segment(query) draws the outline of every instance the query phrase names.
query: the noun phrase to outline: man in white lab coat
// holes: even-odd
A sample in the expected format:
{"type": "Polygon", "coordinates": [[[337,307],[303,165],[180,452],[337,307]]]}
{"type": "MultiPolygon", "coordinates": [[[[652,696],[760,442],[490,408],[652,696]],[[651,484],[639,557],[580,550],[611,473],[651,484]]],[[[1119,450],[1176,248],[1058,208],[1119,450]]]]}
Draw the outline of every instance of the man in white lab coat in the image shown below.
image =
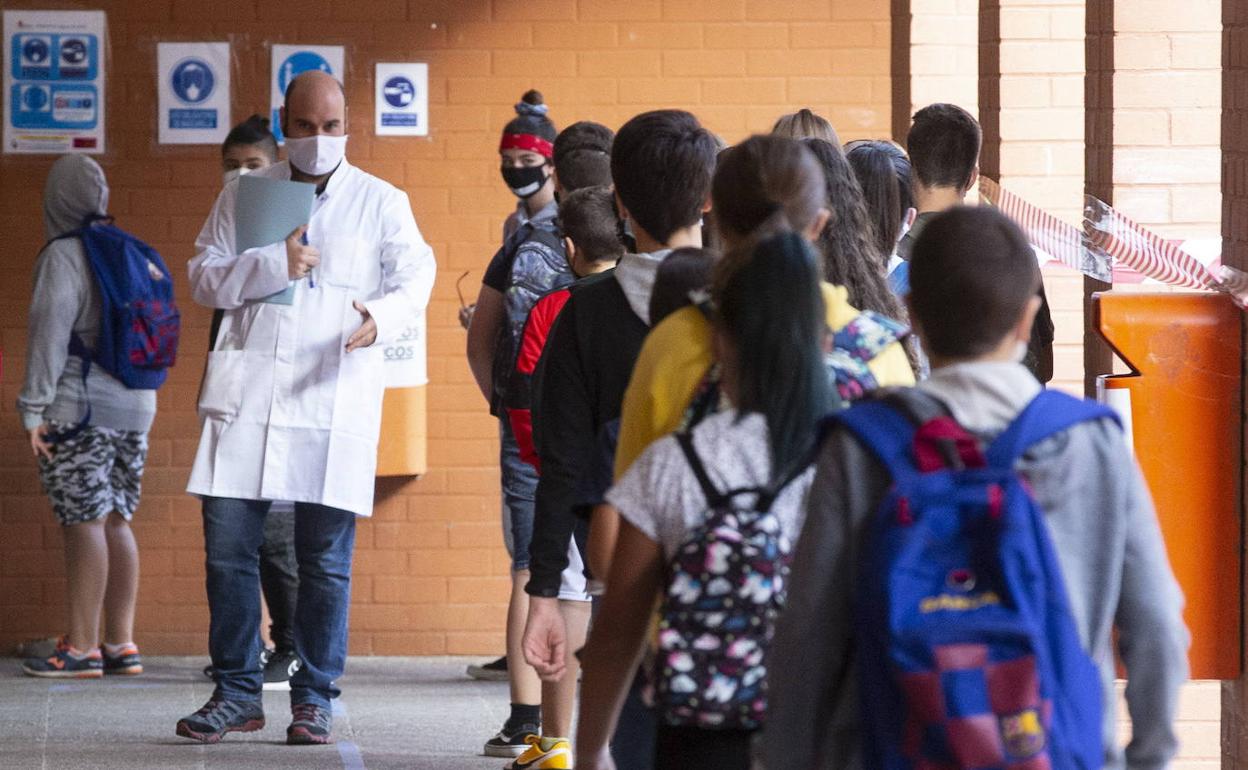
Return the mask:
{"type": "Polygon", "coordinates": [[[238,181],[226,185],[197,240],[198,253],[188,266],[194,300],[226,311],[207,369],[198,406],[204,427],[187,491],[202,498],[210,623],[209,646],[218,684],[210,702],[177,723],[177,734],[207,743],[217,743],[226,732],[262,729],[258,555],[270,500],[296,502],[295,544],[300,576],[294,631],[296,649],[305,666],[291,678],[292,721],[287,731],[288,744],[331,742],[330,700],[340,693],[334,682],[342,674],[346,658],[350,576],[356,515],[371,515],[383,385],[383,343],[398,338],[428,302],[436,270],[432,252],[417,229],[406,194],[346,162],[346,105],[342,86],[323,72],[307,72],[292,80],[281,116],[289,159],[254,174],[316,184],[316,197],[309,223],[278,243],[237,253],[233,243],[238,181]],[[291,305],[262,301],[290,287],[294,291],[291,305]]]}

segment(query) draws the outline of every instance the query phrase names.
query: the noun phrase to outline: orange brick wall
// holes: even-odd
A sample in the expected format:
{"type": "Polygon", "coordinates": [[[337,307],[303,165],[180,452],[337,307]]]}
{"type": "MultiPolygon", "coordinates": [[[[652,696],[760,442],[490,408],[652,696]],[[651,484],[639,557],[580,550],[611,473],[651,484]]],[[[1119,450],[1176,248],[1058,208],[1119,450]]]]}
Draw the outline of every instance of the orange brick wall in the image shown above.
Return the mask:
{"type": "MultiPolygon", "coordinates": [[[[471,270],[465,286],[474,293],[513,201],[496,176],[496,138],[522,91],[533,86],[545,92],[557,124],[592,118],[616,127],[636,112],[663,106],[689,106],[730,143],[769,126],[778,114],[805,105],[831,117],[844,138],[888,135],[890,123],[889,0],[493,0],[282,0],[114,0],[90,4],[110,12],[109,154],[100,159],[113,185],[112,208],[121,223],[156,246],[175,267],[183,264],[220,184],[216,149],[155,145],[154,43],[163,40],[232,40],[234,59],[234,118],[268,109],[269,43],[346,44],[352,162],[408,190],[420,226],[437,253],[440,275],[429,312],[429,475],[419,480],[381,480],[375,517],[359,525],[352,620],[352,652],[384,654],[495,653],[501,651],[508,564],[499,533],[495,430],[463,361],[464,335],[456,323],[455,279],[471,270]],[[423,140],[372,137],[373,62],[429,61],[432,137],[423,140]]],[[[6,364],[0,394],[0,622],[0,649],[20,637],[63,630],[63,585],[59,534],[42,495],[13,406],[22,378],[25,318],[34,256],[43,239],[39,198],[50,159],[0,156],[0,229],[6,257],[0,264],[0,339],[6,364]]],[[[141,509],[135,525],[144,557],[138,640],[151,653],[203,653],[207,628],[198,502],[182,493],[199,433],[194,407],[209,314],[192,304],[182,285],[186,330],[181,360],[161,395],[141,509]]]]}

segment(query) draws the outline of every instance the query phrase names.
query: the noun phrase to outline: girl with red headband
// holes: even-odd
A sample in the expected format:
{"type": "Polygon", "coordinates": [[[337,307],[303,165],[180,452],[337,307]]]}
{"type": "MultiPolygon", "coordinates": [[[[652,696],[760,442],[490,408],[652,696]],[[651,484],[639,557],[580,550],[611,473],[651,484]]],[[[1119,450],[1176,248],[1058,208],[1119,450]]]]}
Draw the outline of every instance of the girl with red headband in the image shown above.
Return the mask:
{"type": "Polygon", "coordinates": [[[527,738],[541,734],[541,684],[535,671],[525,663],[518,647],[527,613],[527,598],[522,589],[527,579],[537,472],[521,459],[518,445],[501,408],[501,384],[514,365],[513,338],[522,326],[532,303],[517,294],[518,290],[541,293],[572,281],[555,224],[556,211],[553,155],[557,129],[546,115],[548,109],[540,93],[530,89],[515,106],[516,115],[504,128],[499,146],[501,176],[519,202],[505,223],[503,244],[486,269],[475,309],[469,313],[467,351],[470,367],[493,414],[500,417],[500,457],[504,538],[512,558],[513,596],[508,618],[508,656],[484,666],[470,666],[468,674],[475,677],[499,673],[510,682],[511,712],[502,730],[485,744],[485,754],[498,757],[517,757],[527,749],[527,738]],[[529,249],[529,257],[521,257],[522,245],[529,249]]]}
{"type": "Polygon", "coordinates": [[[504,228],[504,242],[525,223],[538,218],[554,205],[554,184],[551,174],[553,167],[553,144],[557,134],[556,126],[546,117],[548,109],[540,92],[530,89],[515,106],[516,116],[504,128],[499,147],[503,180],[514,195],[519,199],[516,210],[506,221],[504,228]]]}

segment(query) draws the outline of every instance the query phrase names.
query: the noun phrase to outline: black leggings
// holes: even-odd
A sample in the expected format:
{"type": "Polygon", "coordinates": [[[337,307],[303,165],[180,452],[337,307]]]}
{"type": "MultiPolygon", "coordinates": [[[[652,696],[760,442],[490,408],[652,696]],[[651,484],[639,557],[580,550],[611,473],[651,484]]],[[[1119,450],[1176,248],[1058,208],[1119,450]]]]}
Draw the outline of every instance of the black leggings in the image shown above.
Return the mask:
{"type": "Polygon", "coordinates": [[[658,730],[655,765],[656,770],[751,770],[751,738],[755,732],[747,730],[719,730],[661,725],[658,730]]]}

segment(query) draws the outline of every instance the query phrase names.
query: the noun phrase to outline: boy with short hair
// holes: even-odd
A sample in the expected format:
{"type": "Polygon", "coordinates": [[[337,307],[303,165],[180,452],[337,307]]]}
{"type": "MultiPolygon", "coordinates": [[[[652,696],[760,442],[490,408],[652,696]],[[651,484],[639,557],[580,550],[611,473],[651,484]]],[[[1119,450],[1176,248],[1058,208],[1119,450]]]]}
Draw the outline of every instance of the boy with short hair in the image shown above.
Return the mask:
{"type": "MultiPolygon", "coordinates": [[[[978,162],[982,144],[982,129],[972,115],[954,104],[938,103],[927,106],[916,113],[906,143],[913,170],[912,185],[918,215],[910,230],[898,244],[897,255],[908,261],[914,244],[932,218],[951,207],[963,204],[967,194],[979,179],[978,162]]],[[[1051,381],[1054,373],[1053,357],[1054,327],[1044,288],[1042,283],[1036,291],[1041,303],[1034,323],[1023,363],[1042,384],[1051,381]]]]}
{"type": "MultiPolygon", "coordinates": [[[[494,415],[500,419],[500,464],[505,514],[504,539],[512,559],[512,591],[508,614],[508,674],[511,704],[509,717],[499,731],[484,743],[486,756],[517,757],[528,750],[528,739],[544,730],[562,734],[569,732],[575,692],[552,685],[541,685],[536,673],[521,660],[520,643],[527,611],[527,596],[523,590],[529,575],[529,545],[533,530],[534,497],[538,479],[533,467],[525,461],[505,412],[526,320],[540,297],[575,280],[553,210],[542,225],[522,226],[497,253],[488,269],[468,339],[469,358],[488,362],[488,377],[478,381],[494,415]]],[[[551,150],[556,195],[568,196],[585,186],[610,184],[610,150],[614,132],[601,124],[581,120],[556,135],[551,150]]],[[[565,606],[565,610],[587,628],[589,614],[583,569],[568,570],[560,590],[561,598],[584,606],[565,606]]],[[[572,550],[569,561],[578,561],[580,554],[572,550]]]]}
{"type": "MultiPolygon", "coordinates": [[[[609,186],[601,185],[576,190],[562,199],[559,206],[558,220],[569,267],[578,280],[610,270],[625,253],[613,192],[609,186]]],[[[525,324],[512,375],[503,404],[523,461],[540,470],[540,460],[533,442],[531,408],[533,377],[552,327],[571,294],[571,286],[565,286],[543,296],[533,307],[525,324]]]]}
{"type": "MultiPolygon", "coordinates": [[[[649,304],[656,268],[673,248],[701,245],[701,216],[709,207],[710,182],[718,149],[716,140],[691,113],[678,110],[659,110],[635,116],[620,129],[612,146],[611,171],[620,215],[631,224],[638,253],[626,253],[613,271],[578,283],[552,329],[537,372],[533,407],[535,440],[540,456],[542,473],[537,489],[529,584],[530,608],[524,639],[525,657],[547,681],[564,677],[568,643],[567,626],[559,612],[557,596],[576,520],[574,510],[578,483],[602,426],[618,417],[625,388],[649,326],[649,304]]],[[[534,768],[551,768],[544,755],[567,749],[567,742],[543,737],[540,750],[520,758],[534,768]]]]}
{"type": "MultiPolygon", "coordinates": [[[[1124,754],[1116,747],[1113,634],[1119,632],[1118,651],[1131,679],[1126,698],[1134,726],[1124,757],[1129,768],[1163,768],[1178,749],[1173,725],[1179,687],[1187,675],[1187,632],[1182,619],[1182,595],[1171,571],[1150,495],[1115,423],[1105,419],[1081,423],[1032,447],[1017,466],[1044,515],[1062,573],[1081,646],[1101,668],[1105,768],[1123,768],[1124,754]]],[[[842,425],[829,432],[820,454],[805,527],[797,545],[787,601],[770,655],[770,710],[764,749],[767,767],[858,768],[872,747],[862,745],[857,658],[854,642],[853,589],[869,543],[870,520],[877,515],[892,480],[880,461],[842,425]]],[[[941,402],[963,428],[982,440],[1000,434],[1043,389],[1018,362],[1040,302],[1036,294],[1040,279],[1036,260],[1021,231],[994,209],[957,208],[932,219],[915,246],[912,267],[911,319],[932,361],[932,377],[917,388],[941,402]]]]}

